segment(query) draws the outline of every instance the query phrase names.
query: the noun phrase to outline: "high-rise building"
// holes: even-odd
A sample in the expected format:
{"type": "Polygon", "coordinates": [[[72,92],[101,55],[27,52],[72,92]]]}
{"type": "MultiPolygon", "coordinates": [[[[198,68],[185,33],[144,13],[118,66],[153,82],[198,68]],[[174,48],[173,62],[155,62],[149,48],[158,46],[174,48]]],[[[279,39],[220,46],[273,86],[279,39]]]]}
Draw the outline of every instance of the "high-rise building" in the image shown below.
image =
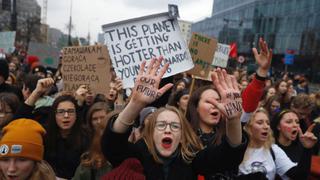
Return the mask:
{"type": "Polygon", "coordinates": [[[251,54],[251,48],[257,46],[259,37],[263,37],[274,51],[274,59],[273,65],[279,67],[284,64],[280,61],[284,58],[284,54],[289,50],[295,54],[294,63],[290,68],[294,71],[306,72],[306,70],[310,70],[310,76],[319,71],[320,65],[320,0],[229,0],[215,0],[214,3],[211,17],[207,18],[192,25],[192,31],[201,33],[213,37],[218,38],[219,42],[226,43],[236,42],[238,46],[238,52],[246,54],[251,54]]]}

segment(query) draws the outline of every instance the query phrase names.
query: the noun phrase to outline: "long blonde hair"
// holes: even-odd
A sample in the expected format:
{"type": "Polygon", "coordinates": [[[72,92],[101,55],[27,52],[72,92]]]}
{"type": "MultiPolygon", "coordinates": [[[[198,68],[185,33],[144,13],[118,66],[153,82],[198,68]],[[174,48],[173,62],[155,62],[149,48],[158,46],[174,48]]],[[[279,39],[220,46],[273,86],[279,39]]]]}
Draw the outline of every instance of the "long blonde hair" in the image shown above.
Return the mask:
{"type": "Polygon", "coordinates": [[[180,153],[182,156],[183,160],[187,163],[191,163],[197,152],[202,149],[202,146],[198,137],[194,132],[191,126],[187,121],[185,118],[177,108],[170,106],[166,107],[164,107],[159,109],[151,115],[150,119],[145,128],[145,129],[142,134],[142,138],[143,138],[147,146],[149,151],[152,155],[155,161],[159,163],[163,163],[162,162],[157,153],[153,138],[154,131],[157,118],[160,113],[166,111],[171,111],[177,114],[180,120],[181,126],[181,134],[180,145],[178,148],[180,147],[180,153]]]}
{"type": "MultiPolygon", "coordinates": [[[[252,142],[251,139],[253,135],[251,131],[252,126],[258,112],[259,113],[263,113],[268,117],[269,121],[270,121],[268,112],[263,108],[258,108],[251,116],[249,120],[244,127],[244,130],[248,133],[249,137],[249,147],[252,146],[252,142]]],[[[271,145],[274,144],[275,140],[274,141],[273,133],[271,128],[270,126],[269,131],[267,141],[265,142],[263,146],[267,149],[271,148],[271,145]]]]}

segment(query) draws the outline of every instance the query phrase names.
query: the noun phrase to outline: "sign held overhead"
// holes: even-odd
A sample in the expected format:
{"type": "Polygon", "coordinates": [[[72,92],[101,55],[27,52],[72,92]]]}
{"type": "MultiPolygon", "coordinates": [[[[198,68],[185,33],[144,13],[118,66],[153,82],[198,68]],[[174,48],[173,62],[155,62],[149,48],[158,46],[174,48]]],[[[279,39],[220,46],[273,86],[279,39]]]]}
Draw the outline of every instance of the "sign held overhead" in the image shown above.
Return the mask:
{"type": "Polygon", "coordinates": [[[189,70],[193,67],[192,59],[186,44],[181,34],[177,20],[170,18],[168,13],[160,13],[162,14],[157,14],[134,19],[103,25],[102,28],[105,34],[106,44],[108,48],[112,64],[118,77],[122,78],[124,88],[130,88],[134,86],[134,80],[138,73],[142,61],[145,60],[149,61],[154,57],[164,56],[164,60],[162,64],[166,63],[170,64],[169,68],[164,76],[165,77],[171,76],[175,74],[189,70]]]}
{"type": "Polygon", "coordinates": [[[194,62],[195,66],[193,69],[188,72],[189,73],[196,76],[204,78],[206,78],[210,72],[211,66],[213,59],[217,46],[217,41],[216,39],[207,37],[197,33],[193,33],[192,37],[190,41],[189,46],[190,53],[194,62]]]}
{"type": "Polygon", "coordinates": [[[101,46],[87,46],[71,47],[67,47],[63,49],[62,67],[62,71],[64,86],[64,90],[73,92],[77,90],[80,85],[85,85],[90,90],[94,92],[103,94],[107,94],[109,90],[109,84],[111,79],[110,72],[110,61],[107,50],[106,46],[101,46]]]}

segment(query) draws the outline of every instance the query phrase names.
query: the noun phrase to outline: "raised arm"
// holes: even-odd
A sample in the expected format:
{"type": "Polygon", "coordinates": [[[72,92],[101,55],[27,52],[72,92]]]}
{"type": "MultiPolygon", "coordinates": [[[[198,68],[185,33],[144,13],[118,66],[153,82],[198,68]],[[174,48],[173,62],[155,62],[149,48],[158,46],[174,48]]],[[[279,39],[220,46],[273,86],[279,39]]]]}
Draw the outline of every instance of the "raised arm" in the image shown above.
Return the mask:
{"type": "Polygon", "coordinates": [[[35,118],[33,112],[36,101],[45,93],[49,90],[50,90],[54,83],[53,79],[51,78],[45,78],[38,80],[38,81],[35,89],[25,101],[25,102],[20,104],[15,114],[14,115],[13,119],[24,118],[28,118],[33,119],[35,118]]]}
{"type": "Polygon", "coordinates": [[[30,106],[34,106],[36,102],[43,94],[49,90],[50,90],[54,83],[54,80],[51,78],[46,78],[38,80],[37,84],[35,89],[31,94],[25,101],[25,105],[26,104],[30,106]]]}
{"type": "Polygon", "coordinates": [[[114,123],[113,127],[113,131],[119,133],[124,133],[134,122],[134,121],[139,114],[142,109],[147,105],[151,103],[161,96],[163,93],[170,89],[174,85],[170,83],[159,89],[159,86],[161,79],[165,73],[169,65],[170,64],[165,64],[160,70],[160,66],[163,59],[161,56],[159,59],[153,58],[145,71],[146,62],[145,61],[141,64],[138,76],[136,78],[135,85],[133,89],[131,99],[128,104],[120,114],[114,123]]]}
{"type": "Polygon", "coordinates": [[[272,55],[272,50],[268,48],[268,46],[266,42],[261,38],[259,40],[260,54],[256,48],[252,49],[257,65],[258,63],[258,68],[256,72],[255,76],[251,82],[243,92],[242,95],[243,102],[242,103],[243,108],[244,112],[248,112],[247,113],[255,111],[258,106],[260,100],[262,95],[263,95],[263,91],[265,87],[265,80],[268,74],[269,69],[271,65],[272,55]]]}
{"type": "Polygon", "coordinates": [[[225,70],[217,69],[212,75],[213,84],[217,89],[221,97],[221,101],[219,103],[217,100],[213,99],[210,100],[224,115],[226,118],[226,134],[228,139],[231,144],[236,146],[241,144],[242,136],[242,132],[241,127],[240,118],[242,111],[242,101],[239,88],[238,89],[238,84],[234,76],[228,75],[225,70]]]}
{"type": "Polygon", "coordinates": [[[121,110],[125,107],[125,103],[126,103],[124,99],[124,93],[122,81],[121,79],[117,77],[115,80],[115,86],[117,93],[117,97],[114,103],[115,108],[113,109],[117,110],[121,110]]]}
{"type": "Polygon", "coordinates": [[[303,134],[301,129],[299,129],[299,137],[300,141],[304,148],[303,152],[297,166],[295,166],[288,170],[285,174],[289,177],[294,180],[297,179],[306,179],[310,173],[311,160],[312,152],[312,148],[317,142],[317,137],[312,133],[313,129],[315,126],[315,124],[312,124],[312,125],[308,127],[307,131],[303,134]]]}

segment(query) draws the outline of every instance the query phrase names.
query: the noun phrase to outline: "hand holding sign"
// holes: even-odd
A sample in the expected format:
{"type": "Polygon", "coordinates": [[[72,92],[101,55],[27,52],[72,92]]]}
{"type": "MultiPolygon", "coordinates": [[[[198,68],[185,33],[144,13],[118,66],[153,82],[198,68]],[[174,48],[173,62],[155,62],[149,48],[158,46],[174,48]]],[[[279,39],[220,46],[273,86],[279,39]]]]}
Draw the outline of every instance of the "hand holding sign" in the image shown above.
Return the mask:
{"type": "Polygon", "coordinates": [[[257,72],[259,76],[266,77],[271,64],[272,56],[272,49],[268,49],[268,46],[266,42],[261,38],[259,40],[260,53],[259,54],[256,48],[254,48],[252,49],[256,62],[259,66],[257,72]]]}
{"type": "Polygon", "coordinates": [[[146,71],[145,70],[146,61],[144,61],[141,65],[138,76],[137,76],[134,89],[133,89],[131,101],[144,106],[153,102],[154,101],[173,86],[174,85],[170,83],[165,85],[165,86],[158,90],[161,79],[165,73],[168,68],[169,64],[166,64],[159,70],[163,57],[161,57],[158,59],[155,58],[151,60],[146,71]]]}
{"type": "Polygon", "coordinates": [[[214,99],[211,99],[211,102],[225,115],[228,120],[239,119],[241,115],[242,111],[242,101],[239,88],[238,89],[238,84],[234,76],[230,75],[228,75],[226,71],[219,68],[214,72],[213,72],[211,76],[214,85],[217,89],[221,97],[221,103],[214,99]]]}
{"type": "Polygon", "coordinates": [[[299,129],[299,134],[300,142],[302,143],[303,147],[309,149],[313,147],[317,142],[317,138],[312,132],[312,131],[316,124],[315,123],[313,124],[312,125],[308,127],[307,131],[303,134],[300,128],[299,129]]]}
{"type": "Polygon", "coordinates": [[[118,93],[123,89],[123,85],[122,81],[118,76],[115,80],[115,87],[118,93]]]}

